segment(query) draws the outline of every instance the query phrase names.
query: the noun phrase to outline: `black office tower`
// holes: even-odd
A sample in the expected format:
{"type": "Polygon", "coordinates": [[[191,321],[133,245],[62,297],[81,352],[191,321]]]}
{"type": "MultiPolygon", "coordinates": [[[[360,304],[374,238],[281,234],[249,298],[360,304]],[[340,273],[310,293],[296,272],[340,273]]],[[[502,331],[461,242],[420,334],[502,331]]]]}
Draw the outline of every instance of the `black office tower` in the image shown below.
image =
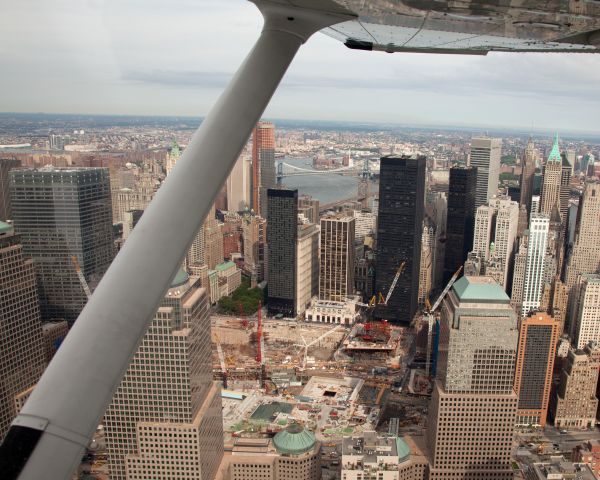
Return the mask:
{"type": "Polygon", "coordinates": [[[37,280],[42,318],[45,321],[62,318],[73,324],[86,303],[87,299],[76,269],[77,263],[90,288],[94,287],[108,268],[114,256],[111,195],[108,168],[60,168],[46,167],[41,169],[14,169],[9,173],[13,219],[16,232],[21,235],[24,254],[33,259],[37,280]]]}
{"type": "Polygon", "coordinates": [[[9,172],[10,170],[21,166],[21,162],[22,161],[10,158],[0,158],[0,221],[4,221],[8,219],[12,219],[11,210],[11,205],[9,191],[9,172]]]}
{"type": "Polygon", "coordinates": [[[477,173],[477,167],[455,166],[450,169],[447,218],[444,271],[444,286],[457,269],[466,261],[468,253],[472,250],[473,242],[475,215],[475,204],[477,173]]]}
{"type": "Polygon", "coordinates": [[[417,155],[397,157],[391,156],[381,158],[380,173],[377,242],[376,291],[386,296],[401,263],[405,262],[404,270],[387,305],[376,308],[374,314],[376,318],[397,322],[409,323],[417,310],[422,230],[423,227],[426,157],[417,155]]]}
{"type": "Polygon", "coordinates": [[[298,190],[272,189],[267,189],[267,240],[268,262],[268,310],[271,315],[281,314],[287,317],[296,317],[296,268],[297,260],[296,249],[298,230],[298,190]]]}

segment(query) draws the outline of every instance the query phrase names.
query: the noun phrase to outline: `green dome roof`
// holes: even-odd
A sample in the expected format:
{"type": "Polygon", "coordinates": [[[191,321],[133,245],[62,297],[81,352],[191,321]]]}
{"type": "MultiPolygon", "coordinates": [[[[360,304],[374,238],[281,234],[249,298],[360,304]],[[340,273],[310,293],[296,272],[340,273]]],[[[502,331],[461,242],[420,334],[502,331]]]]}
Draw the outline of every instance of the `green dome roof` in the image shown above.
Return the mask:
{"type": "Polygon", "coordinates": [[[183,269],[179,269],[179,270],[176,275],[172,280],[170,288],[174,288],[181,285],[185,284],[189,280],[189,276],[183,269]]]}
{"type": "Polygon", "coordinates": [[[315,437],[313,434],[297,424],[292,424],[285,430],[278,433],[273,440],[275,447],[280,454],[287,454],[298,455],[304,453],[313,449],[316,443],[315,437]]]}

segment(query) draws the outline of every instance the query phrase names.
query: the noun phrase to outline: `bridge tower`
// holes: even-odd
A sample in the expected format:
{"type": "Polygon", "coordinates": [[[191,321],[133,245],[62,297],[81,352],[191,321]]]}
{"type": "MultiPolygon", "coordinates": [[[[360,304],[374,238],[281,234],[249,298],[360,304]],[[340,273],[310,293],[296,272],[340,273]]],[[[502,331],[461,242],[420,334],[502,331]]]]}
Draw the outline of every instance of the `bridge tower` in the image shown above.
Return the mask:
{"type": "Polygon", "coordinates": [[[284,176],[283,169],[283,162],[281,161],[277,163],[276,179],[278,187],[280,187],[282,184],[282,180],[284,176]]]}
{"type": "Polygon", "coordinates": [[[360,176],[360,180],[358,184],[357,200],[361,203],[361,209],[368,209],[369,188],[370,170],[370,166],[369,159],[365,158],[363,163],[363,167],[360,176]]]}

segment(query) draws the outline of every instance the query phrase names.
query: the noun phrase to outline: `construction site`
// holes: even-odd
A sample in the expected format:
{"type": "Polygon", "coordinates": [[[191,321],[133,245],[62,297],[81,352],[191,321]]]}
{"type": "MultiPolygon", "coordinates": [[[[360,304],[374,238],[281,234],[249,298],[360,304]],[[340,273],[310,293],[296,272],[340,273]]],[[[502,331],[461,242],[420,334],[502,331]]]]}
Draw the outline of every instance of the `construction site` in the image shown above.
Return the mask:
{"type": "MultiPolygon", "coordinates": [[[[428,302],[409,328],[371,319],[377,301],[358,303],[359,321],[353,325],[334,324],[265,318],[262,307],[252,318],[245,318],[242,309],[237,317],[213,315],[212,320],[212,337],[215,347],[213,359],[214,377],[222,382],[224,425],[228,442],[239,436],[272,435],[283,429],[291,422],[300,422],[315,433],[321,441],[336,441],[347,435],[365,430],[418,432],[423,426],[433,379],[435,375],[439,326],[437,309],[459,274],[459,269],[432,305],[428,302]]],[[[396,278],[403,272],[401,264],[396,278]]]]}

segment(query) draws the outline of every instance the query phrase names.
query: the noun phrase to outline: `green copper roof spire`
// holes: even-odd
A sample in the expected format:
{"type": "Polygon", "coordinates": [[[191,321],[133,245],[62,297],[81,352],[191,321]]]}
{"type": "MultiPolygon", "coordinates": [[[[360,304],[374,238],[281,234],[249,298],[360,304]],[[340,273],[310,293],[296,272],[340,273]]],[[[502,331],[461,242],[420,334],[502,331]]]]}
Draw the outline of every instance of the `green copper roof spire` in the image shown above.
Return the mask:
{"type": "Polygon", "coordinates": [[[553,162],[560,163],[562,162],[562,160],[558,143],[558,134],[556,134],[553,146],[547,161],[547,163],[553,162]]]}
{"type": "Polygon", "coordinates": [[[175,157],[179,157],[180,155],[180,149],[178,144],[176,140],[173,140],[173,142],[171,150],[171,155],[175,157]]]}

